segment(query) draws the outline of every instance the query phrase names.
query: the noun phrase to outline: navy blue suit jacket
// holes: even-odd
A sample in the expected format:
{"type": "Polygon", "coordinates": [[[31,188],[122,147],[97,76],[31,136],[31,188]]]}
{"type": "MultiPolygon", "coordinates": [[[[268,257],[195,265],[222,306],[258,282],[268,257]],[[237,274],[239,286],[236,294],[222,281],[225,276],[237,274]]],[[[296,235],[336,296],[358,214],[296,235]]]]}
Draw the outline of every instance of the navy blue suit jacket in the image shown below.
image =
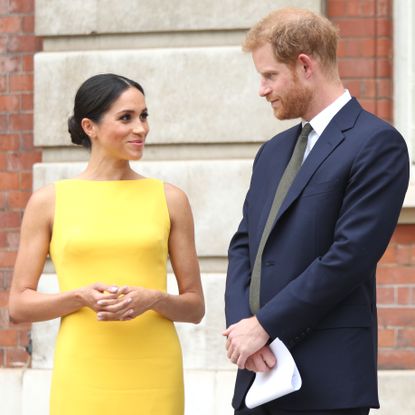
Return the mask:
{"type": "MultiPolygon", "coordinates": [[[[280,209],[263,252],[261,276],[260,307],[256,317],[272,339],[278,337],[290,348],[304,382],[300,390],[275,401],[273,405],[286,409],[303,410],[357,407],[378,407],[377,378],[377,331],[375,267],[386,248],[397,222],[409,179],[409,164],[407,148],[402,137],[393,127],[363,109],[354,97],[335,116],[324,131],[303,164],[280,209]]],[[[262,146],[255,159],[250,186],[243,208],[243,219],[230,244],[225,299],[226,318],[228,326],[252,315],[249,308],[249,287],[251,273],[259,243],[278,183],[291,155],[302,125],[298,125],[279,134],[262,146]]],[[[239,408],[254,377],[253,372],[239,369],[232,406],[239,408]]]]}

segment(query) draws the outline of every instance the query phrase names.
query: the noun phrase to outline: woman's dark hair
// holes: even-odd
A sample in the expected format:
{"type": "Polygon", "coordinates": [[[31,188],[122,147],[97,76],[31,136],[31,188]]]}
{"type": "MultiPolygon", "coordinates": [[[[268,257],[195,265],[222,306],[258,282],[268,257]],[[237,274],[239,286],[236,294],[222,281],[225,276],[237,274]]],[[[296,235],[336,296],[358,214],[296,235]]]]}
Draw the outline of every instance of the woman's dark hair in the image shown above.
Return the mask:
{"type": "Polygon", "coordinates": [[[81,126],[81,122],[84,117],[98,123],[103,115],[126,89],[133,87],[137,89],[144,95],[144,91],[140,84],[125,77],[115,74],[107,73],[93,76],[82,83],[77,92],[75,97],[73,114],[68,120],[68,129],[73,143],[79,145],[89,148],[92,145],[90,139],[81,126]]]}

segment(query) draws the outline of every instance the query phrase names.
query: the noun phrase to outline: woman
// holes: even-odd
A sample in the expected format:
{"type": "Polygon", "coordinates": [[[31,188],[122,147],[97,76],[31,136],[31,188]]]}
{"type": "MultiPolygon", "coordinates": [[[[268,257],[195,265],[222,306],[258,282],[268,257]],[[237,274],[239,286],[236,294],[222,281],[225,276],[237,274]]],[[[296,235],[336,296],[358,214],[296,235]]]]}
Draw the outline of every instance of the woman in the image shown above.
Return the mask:
{"type": "Polygon", "coordinates": [[[102,74],[90,78],[81,85],[75,97],[74,113],[68,122],[72,142],[90,148],[90,157],[86,170],[75,179],[63,180],[36,191],[28,203],[22,223],[20,245],[15,266],[9,302],[11,319],[15,322],[39,321],[62,317],[56,347],[51,392],[50,413],[54,415],[132,414],[177,415],[183,413],[183,384],[181,352],[173,321],[198,323],[204,315],[204,303],[194,239],[192,212],[185,194],[175,186],[135,173],[129,161],[141,159],[149,128],[147,119],[148,115],[143,88],[137,83],[124,77],[112,74],[102,74]],[[48,253],[52,258],[58,277],[61,293],[45,294],[35,291],[48,253]],[[178,283],[179,295],[166,294],[166,265],[168,255],[178,283]]]}

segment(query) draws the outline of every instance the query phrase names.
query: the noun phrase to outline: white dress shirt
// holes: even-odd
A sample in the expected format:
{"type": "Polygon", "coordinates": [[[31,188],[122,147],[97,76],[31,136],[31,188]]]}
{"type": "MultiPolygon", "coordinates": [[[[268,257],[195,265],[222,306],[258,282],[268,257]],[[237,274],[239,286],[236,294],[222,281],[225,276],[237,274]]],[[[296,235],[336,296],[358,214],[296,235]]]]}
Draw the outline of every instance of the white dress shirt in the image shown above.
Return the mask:
{"type": "MultiPolygon", "coordinates": [[[[329,123],[340,110],[351,98],[349,91],[345,89],[344,93],[340,96],[332,103],[323,110],[312,119],[309,122],[313,129],[309,134],[306,149],[304,155],[303,161],[304,161],[329,123]]],[[[307,122],[303,120],[302,123],[303,125],[307,122]]]]}

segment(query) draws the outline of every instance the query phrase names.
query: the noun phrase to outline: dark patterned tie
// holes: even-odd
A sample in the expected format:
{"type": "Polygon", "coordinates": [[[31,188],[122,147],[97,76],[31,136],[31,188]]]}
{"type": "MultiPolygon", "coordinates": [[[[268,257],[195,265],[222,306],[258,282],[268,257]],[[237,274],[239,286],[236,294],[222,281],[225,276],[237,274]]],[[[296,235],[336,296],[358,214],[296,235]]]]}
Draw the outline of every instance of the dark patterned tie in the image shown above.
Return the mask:
{"type": "Polygon", "coordinates": [[[271,208],[263,231],[254,264],[251,277],[249,297],[250,307],[253,314],[256,313],[260,306],[260,287],[262,256],[265,245],[271,231],[279,209],[302,163],[307,143],[308,136],[312,129],[310,124],[306,122],[298,138],[291,158],[284,172],[277,188],[271,208]]]}

